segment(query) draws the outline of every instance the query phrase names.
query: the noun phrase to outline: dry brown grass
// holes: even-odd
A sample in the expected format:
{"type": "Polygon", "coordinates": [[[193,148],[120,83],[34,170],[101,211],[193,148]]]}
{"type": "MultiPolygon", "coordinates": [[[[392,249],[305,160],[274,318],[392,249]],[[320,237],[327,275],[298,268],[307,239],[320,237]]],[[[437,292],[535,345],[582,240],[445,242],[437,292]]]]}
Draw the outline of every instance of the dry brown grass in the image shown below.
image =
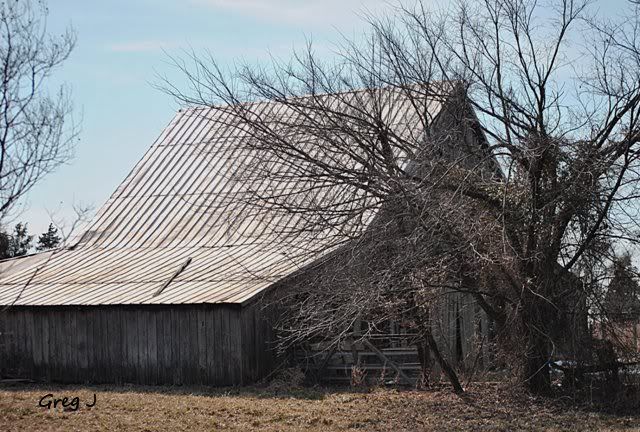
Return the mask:
{"type": "Polygon", "coordinates": [[[333,431],[353,430],[392,431],[414,431],[474,430],[493,431],[529,430],[567,431],[581,430],[640,430],[640,415],[621,417],[564,408],[557,402],[544,402],[522,395],[518,396],[486,385],[474,388],[462,399],[445,390],[424,392],[381,389],[364,392],[330,389],[302,389],[278,392],[255,388],[216,390],[167,387],[133,387],[20,385],[16,386],[0,386],[0,431],[96,431],[105,430],[154,431],[158,430],[195,432],[200,430],[333,431]],[[47,393],[53,393],[56,397],[79,396],[82,404],[78,411],[49,410],[37,406],[40,398],[47,393]],[[89,409],[83,403],[92,400],[94,392],[97,396],[96,407],[89,409]]]}

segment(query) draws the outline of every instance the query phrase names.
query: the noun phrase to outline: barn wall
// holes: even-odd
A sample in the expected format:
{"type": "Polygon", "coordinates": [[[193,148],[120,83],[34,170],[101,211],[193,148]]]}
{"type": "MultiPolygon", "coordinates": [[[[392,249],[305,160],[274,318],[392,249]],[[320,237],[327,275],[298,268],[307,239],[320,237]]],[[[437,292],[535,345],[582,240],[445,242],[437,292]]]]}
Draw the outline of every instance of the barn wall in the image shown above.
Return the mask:
{"type": "MultiPolygon", "coordinates": [[[[488,318],[486,314],[479,306],[470,294],[452,292],[439,297],[439,301],[432,306],[431,315],[431,324],[434,337],[438,343],[442,355],[455,366],[462,368],[476,367],[491,361],[488,350],[489,340],[488,318]]],[[[438,365],[434,364],[435,369],[439,369],[438,365]]]]}
{"type": "Polygon", "coordinates": [[[275,337],[273,329],[273,311],[270,309],[263,309],[259,303],[254,303],[253,305],[243,308],[241,313],[242,333],[243,370],[248,382],[254,382],[268,375],[276,367],[275,342],[275,337]]]}
{"type": "Polygon", "coordinates": [[[269,352],[256,353],[268,343],[263,339],[270,334],[257,308],[244,310],[236,305],[173,305],[167,306],[53,307],[12,308],[0,314],[0,376],[70,383],[94,382],[101,383],[175,384],[236,385],[250,382],[261,377],[270,365],[269,352]]]}

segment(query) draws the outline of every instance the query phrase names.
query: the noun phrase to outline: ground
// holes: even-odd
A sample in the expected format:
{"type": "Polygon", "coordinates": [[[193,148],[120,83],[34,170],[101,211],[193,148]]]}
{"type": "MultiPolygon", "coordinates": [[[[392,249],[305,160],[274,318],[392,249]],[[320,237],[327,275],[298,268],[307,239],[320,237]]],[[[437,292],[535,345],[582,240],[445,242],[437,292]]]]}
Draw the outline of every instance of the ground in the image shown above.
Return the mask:
{"type": "Polygon", "coordinates": [[[372,431],[441,431],[445,430],[502,431],[522,430],[575,431],[640,430],[640,413],[624,416],[615,416],[569,408],[560,401],[546,402],[508,390],[485,384],[481,387],[470,388],[462,399],[445,389],[426,391],[387,389],[352,390],[348,389],[302,389],[279,391],[272,388],[239,388],[218,390],[175,387],[0,385],[0,431],[99,431],[104,430],[155,431],[159,430],[192,432],[204,430],[239,431],[255,430],[266,431],[341,431],[345,430],[372,431]],[[68,408],[46,409],[47,403],[66,396],[68,408]],[[74,397],[78,397],[78,411],[72,411],[74,397]],[[87,408],[96,394],[95,406],[87,408]]]}

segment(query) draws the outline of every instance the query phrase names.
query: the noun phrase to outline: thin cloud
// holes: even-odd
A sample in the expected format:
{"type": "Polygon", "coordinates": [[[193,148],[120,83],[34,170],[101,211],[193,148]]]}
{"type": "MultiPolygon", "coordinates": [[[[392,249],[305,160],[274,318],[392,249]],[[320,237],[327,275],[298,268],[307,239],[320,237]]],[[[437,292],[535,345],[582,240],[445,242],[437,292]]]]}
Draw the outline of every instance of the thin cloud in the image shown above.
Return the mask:
{"type": "Polygon", "coordinates": [[[391,4],[390,0],[191,0],[196,4],[220,10],[226,10],[235,12],[245,16],[275,22],[282,22],[292,24],[334,24],[354,19],[357,13],[365,11],[375,11],[391,4]]]}
{"type": "Polygon", "coordinates": [[[122,53],[136,53],[155,52],[159,52],[163,50],[177,47],[178,43],[156,40],[143,40],[141,41],[130,41],[111,44],[107,46],[107,51],[122,53]]]}

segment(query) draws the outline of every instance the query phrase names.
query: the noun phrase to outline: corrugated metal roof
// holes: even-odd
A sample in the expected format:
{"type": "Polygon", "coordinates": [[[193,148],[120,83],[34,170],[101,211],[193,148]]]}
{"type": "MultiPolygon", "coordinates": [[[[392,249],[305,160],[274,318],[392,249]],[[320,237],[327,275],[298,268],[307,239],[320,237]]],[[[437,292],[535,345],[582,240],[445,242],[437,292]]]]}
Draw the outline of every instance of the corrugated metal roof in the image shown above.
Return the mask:
{"type": "MultiPolygon", "coordinates": [[[[274,190],[295,191],[305,200],[327,200],[341,193],[335,185],[309,185],[281,171],[292,168],[275,160],[258,162],[266,169],[277,173],[277,183],[264,176],[244,176],[237,173],[253,172],[244,169],[262,157],[255,148],[242,144],[253,138],[250,130],[224,107],[190,109],[179,112],[98,213],[75,247],[0,263],[0,305],[70,305],[243,303],[275,282],[308,264],[326,251],[324,245],[329,237],[347,234],[340,230],[331,233],[286,229],[308,223],[302,216],[277,211],[272,207],[238,207],[247,196],[272,195],[274,190]],[[312,249],[318,254],[307,254],[312,249]]],[[[296,118],[281,104],[274,102],[250,103],[251,112],[271,118],[276,128],[288,122],[305,121],[296,118]]],[[[397,133],[416,133],[416,124],[410,107],[395,100],[387,114],[397,133]]],[[[429,110],[434,115],[441,109],[438,102],[428,101],[429,110]]],[[[336,109],[345,100],[336,97],[336,109]]],[[[341,158],[327,153],[326,158],[341,158]]]]}

